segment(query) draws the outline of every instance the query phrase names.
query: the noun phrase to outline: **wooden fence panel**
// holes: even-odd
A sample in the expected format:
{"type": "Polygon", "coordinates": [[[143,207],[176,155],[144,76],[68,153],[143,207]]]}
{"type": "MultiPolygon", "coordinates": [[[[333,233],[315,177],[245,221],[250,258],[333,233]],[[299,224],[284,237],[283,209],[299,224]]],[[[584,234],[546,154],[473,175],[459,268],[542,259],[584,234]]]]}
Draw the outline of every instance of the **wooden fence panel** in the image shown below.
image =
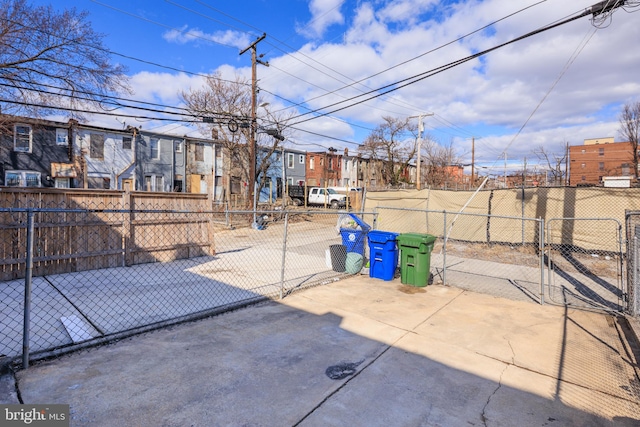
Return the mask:
{"type": "MultiPolygon", "coordinates": [[[[211,204],[206,195],[177,193],[155,193],[89,190],[35,189],[0,188],[0,208],[11,209],[67,209],[68,211],[36,212],[34,216],[34,276],[39,276],[154,262],[165,262],[214,254],[212,218],[207,209],[211,204]],[[139,212],[125,209],[151,209],[156,212],[139,212]]],[[[0,281],[25,278],[27,212],[0,212],[0,281]]]]}

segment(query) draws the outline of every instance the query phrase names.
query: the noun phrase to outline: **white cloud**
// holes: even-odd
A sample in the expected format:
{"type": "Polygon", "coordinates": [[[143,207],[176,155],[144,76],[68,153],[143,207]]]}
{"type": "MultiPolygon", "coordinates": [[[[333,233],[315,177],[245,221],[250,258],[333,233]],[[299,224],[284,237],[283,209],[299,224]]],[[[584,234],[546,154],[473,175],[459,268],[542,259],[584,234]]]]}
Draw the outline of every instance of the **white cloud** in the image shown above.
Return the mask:
{"type": "MultiPolygon", "coordinates": [[[[634,21],[635,15],[617,11],[610,26],[597,31],[544,101],[540,104],[573,54],[593,28],[587,17],[515,43],[381,97],[359,104],[364,97],[332,106],[351,97],[418,75],[512,39],[589,7],[594,0],[541,3],[460,41],[451,41],[532,4],[531,0],[469,0],[456,3],[412,0],[395,0],[390,2],[362,1],[355,11],[342,10],[343,0],[310,1],[312,17],[305,29],[315,36],[324,35],[333,24],[344,25],[344,36],[340,43],[315,41],[288,55],[276,56],[272,50],[269,59],[271,67],[259,67],[258,77],[263,96],[279,95],[271,100],[283,102],[282,97],[295,103],[306,101],[306,107],[327,112],[352,104],[350,108],[332,114],[370,129],[376,127],[385,115],[404,117],[431,110],[456,126],[447,127],[433,119],[426,120],[429,125],[441,127],[433,134],[445,142],[452,137],[464,152],[469,152],[469,137],[474,133],[490,157],[495,158],[503,151],[535,110],[523,131],[508,149],[510,158],[530,157],[533,146],[557,147],[565,141],[576,144],[589,137],[618,136],[617,114],[621,103],[637,100],[640,87],[636,72],[640,66],[640,51],[630,47],[629,41],[640,39],[640,28],[634,21]]],[[[199,87],[198,79],[179,74],[141,73],[134,76],[135,94],[174,104],[176,88],[199,87]]],[[[342,139],[362,141],[369,131],[327,117],[300,124],[311,131],[342,139]]],[[[175,43],[192,43],[207,34],[185,27],[180,31],[165,34],[166,39],[175,43]]],[[[229,61],[217,67],[229,79],[237,72],[250,77],[250,66],[229,61]]],[[[231,32],[217,35],[218,39],[243,49],[252,42],[231,32]]],[[[321,137],[300,134],[297,138],[315,144],[341,146],[340,142],[323,141],[321,137]]],[[[305,113],[306,109],[296,106],[294,115],[305,113]]]]}
{"type": "Polygon", "coordinates": [[[313,38],[322,36],[328,27],[335,24],[344,24],[344,17],[340,10],[341,6],[344,4],[345,0],[311,0],[309,4],[309,9],[312,16],[309,22],[297,28],[296,31],[300,34],[313,38]]]}
{"type": "Polygon", "coordinates": [[[241,49],[247,46],[250,42],[249,36],[245,33],[230,30],[224,31],[219,31],[212,33],[206,33],[196,28],[189,28],[185,25],[179,29],[174,29],[167,31],[163,34],[163,38],[170,43],[184,44],[191,43],[215,43],[235,47],[241,49]]]}

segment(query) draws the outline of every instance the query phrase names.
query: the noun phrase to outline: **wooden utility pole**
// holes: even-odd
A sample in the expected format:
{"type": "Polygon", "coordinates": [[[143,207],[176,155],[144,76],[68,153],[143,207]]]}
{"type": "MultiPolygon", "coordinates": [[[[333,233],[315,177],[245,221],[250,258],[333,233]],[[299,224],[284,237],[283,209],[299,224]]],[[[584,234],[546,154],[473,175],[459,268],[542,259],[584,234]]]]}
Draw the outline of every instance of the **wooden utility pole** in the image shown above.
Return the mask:
{"type": "Polygon", "coordinates": [[[254,221],[255,223],[256,196],[255,192],[256,178],[256,131],[257,133],[256,118],[257,90],[257,74],[256,65],[258,62],[264,65],[268,66],[268,63],[257,60],[256,45],[266,37],[266,33],[262,33],[264,34],[256,40],[249,46],[240,52],[239,55],[243,54],[250,49],[252,54],[252,87],[251,110],[251,117],[249,141],[249,168],[248,203],[251,203],[254,214],[254,221]]]}
{"type": "Polygon", "coordinates": [[[472,154],[471,173],[471,188],[475,187],[474,186],[474,170],[475,148],[474,150],[475,142],[475,137],[472,137],[472,154]]]}

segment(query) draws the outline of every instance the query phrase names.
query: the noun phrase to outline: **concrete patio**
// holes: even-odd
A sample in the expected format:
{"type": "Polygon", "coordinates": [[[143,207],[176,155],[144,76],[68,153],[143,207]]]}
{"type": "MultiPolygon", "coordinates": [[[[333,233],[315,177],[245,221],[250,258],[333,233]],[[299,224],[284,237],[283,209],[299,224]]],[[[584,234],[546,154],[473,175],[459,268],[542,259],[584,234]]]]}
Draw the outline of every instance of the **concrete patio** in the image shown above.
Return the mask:
{"type": "MultiPolygon", "coordinates": [[[[357,275],[333,283],[297,292],[279,301],[269,301],[221,315],[152,332],[44,362],[17,373],[17,387],[24,403],[62,403],[71,405],[71,425],[206,426],[339,426],[348,425],[387,426],[575,426],[636,426],[640,421],[640,391],[637,362],[622,319],[603,314],[499,298],[444,286],[413,287],[402,285],[398,279],[388,282],[357,275]]],[[[16,395],[4,395],[0,399],[6,403],[15,401],[16,395]]]]}

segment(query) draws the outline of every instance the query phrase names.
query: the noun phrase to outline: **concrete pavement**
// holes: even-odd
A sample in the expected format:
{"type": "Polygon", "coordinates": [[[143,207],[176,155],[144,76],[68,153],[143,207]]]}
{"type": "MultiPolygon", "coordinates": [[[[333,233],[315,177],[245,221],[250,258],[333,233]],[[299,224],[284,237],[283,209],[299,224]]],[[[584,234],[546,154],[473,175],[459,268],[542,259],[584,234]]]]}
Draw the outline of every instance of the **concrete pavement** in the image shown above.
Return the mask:
{"type": "Polygon", "coordinates": [[[206,319],[153,332],[37,364],[17,373],[17,383],[23,403],[70,403],[73,426],[245,426],[379,426],[637,426],[640,421],[640,391],[636,361],[618,319],[602,314],[498,298],[444,286],[417,288],[402,285],[398,279],[388,282],[358,275],[334,283],[297,292],[280,301],[271,301],[206,319]]]}

